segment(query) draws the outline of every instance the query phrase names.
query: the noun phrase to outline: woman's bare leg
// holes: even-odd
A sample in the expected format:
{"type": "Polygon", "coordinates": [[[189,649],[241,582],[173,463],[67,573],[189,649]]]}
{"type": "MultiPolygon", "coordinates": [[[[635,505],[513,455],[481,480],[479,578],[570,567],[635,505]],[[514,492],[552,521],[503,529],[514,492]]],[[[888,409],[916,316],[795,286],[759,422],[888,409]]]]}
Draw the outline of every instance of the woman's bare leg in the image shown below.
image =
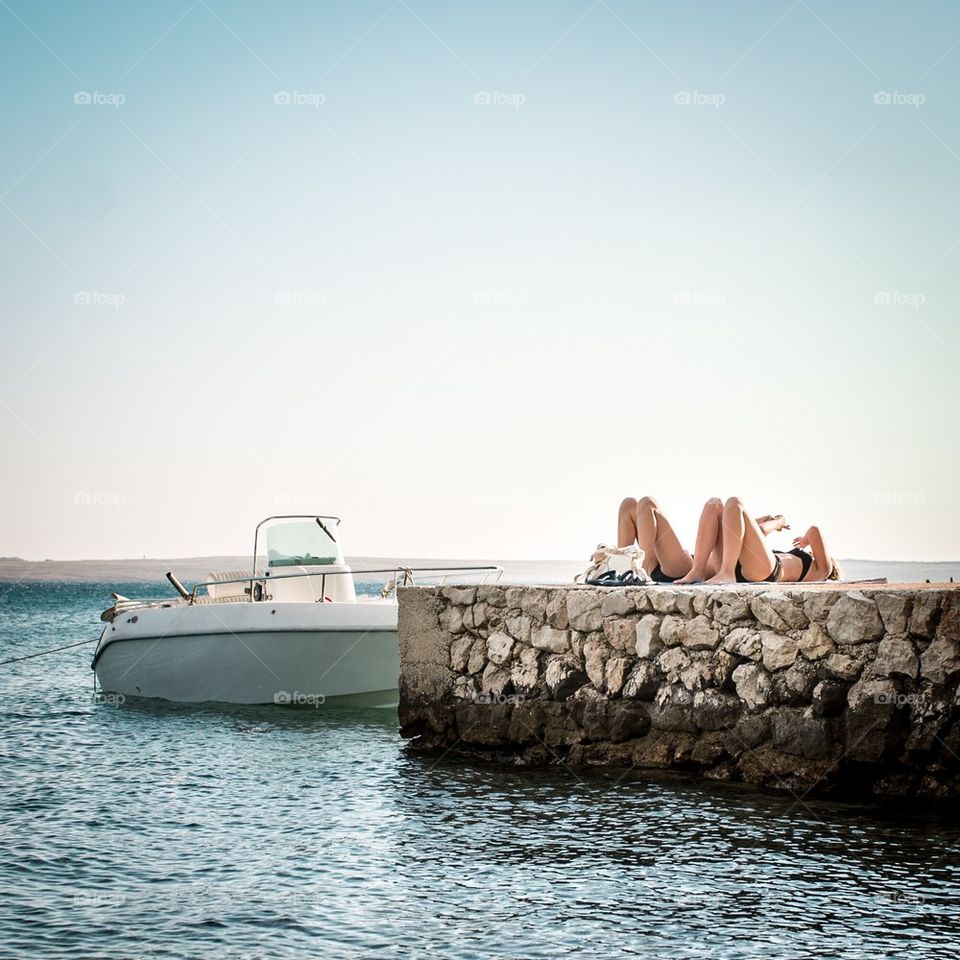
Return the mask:
{"type": "Polygon", "coordinates": [[[634,497],[627,497],[622,501],[618,513],[618,535],[617,546],[622,547],[629,546],[636,542],[637,538],[636,518],[637,502],[634,497]]]}
{"type": "Polygon", "coordinates": [[[723,539],[722,536],[722,520],[721,522],[721,529],[707,565],[707,569],[706,573],[708,578],[714,576],[720,569],[722,562],[723,539]]]}
{"type": "Polygon", "coordinates": [[[691,569],[686,576],[677,580],[677,584],[684,584],[701,582],[717,573],[721,562],[722,544],[722,528],[723,504],[719,498],[711,498],[705,504],[701,514],[691,569]]]}
{"type": "Polygon", "coordinates": [[[749,582],[760,582],[769,576],[775,565],[775,558],[758,524],[747,512],[741,500],[735,496],[727,500],[724,506],[722,524],[723,549],[720,570],[705,583],[736,583],[736,564],[740,562],[743,575],[749,582]]]}
{"type": "Polygon", "coordinates": [[[682,547],[676,534],[655,500],[650,497],[642,497],[636,505],[635,524],[638,544],[644,551],[643,567],[649,574],[658,563],[664,574],[671,577],[681,577],[688,573],[691,567],[691,558],[688,552],[682,547]]]}

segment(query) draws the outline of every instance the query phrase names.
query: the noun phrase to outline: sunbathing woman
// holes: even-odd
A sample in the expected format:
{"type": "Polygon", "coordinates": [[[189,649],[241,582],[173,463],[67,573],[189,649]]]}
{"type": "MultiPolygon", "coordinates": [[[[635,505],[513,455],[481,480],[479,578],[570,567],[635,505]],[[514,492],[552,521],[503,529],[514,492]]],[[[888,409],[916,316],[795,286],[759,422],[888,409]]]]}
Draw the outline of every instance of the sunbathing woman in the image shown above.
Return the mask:
{"type": "MultiPolygon", "coordinates": [[[[667,583],[676,581],[690,573],[693,565],[693,557],[680,543],[678,537],[656,501],[651,497],[646,496],[639,499],[628,497],[620,505],[618,517],[618,546],[628,546],[636,542],[644,552],[643,566],[654,582],[667,583]]],[[[707,552],[703,568],[705,572],[702,576],[711,576],[720,568],[721,554],[718,544],[716,549],[707,552]]],[[[722,507],[720,500],[714,500],[716,504],[722,507]]],[[[717,545],[717,535],[713,542],[717,545]]]]}
{"type": "Polygon", "coordinates": [[[806,582],[839,578],[843,575],[837,561],[827,552],[819,527],[811,526],[804,535],[794,539],[794,549],[787,552],[773,551],[765,540],[768,533],[790,528],[781,515],[752,518],[739,498],[731,497],[721,506],[717,500],[708,501],[701,516],[694,557],[689,572],[677,582],[685,583],[782,582],[806,582]],[[720,554],[719,569],[711,573],[715,566],[718,549],[720,554]]]}

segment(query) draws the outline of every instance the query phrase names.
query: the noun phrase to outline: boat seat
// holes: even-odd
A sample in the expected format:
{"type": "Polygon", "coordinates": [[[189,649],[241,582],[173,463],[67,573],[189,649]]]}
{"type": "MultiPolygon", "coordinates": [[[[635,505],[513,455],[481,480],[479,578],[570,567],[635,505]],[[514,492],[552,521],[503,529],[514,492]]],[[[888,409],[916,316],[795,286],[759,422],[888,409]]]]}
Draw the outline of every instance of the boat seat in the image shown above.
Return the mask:
{"type": "Polygon", "coordinates": [[[229,580],[248,579],[251,577],[250,570],[232,570],[228,571],[223,571],[208,573],[207,578],[207,582],[220,582],[229,580]]]}
{"type": "Polygon", "coordinates": [[[207,590],[210,597],[219,602],[234,599],[247,597],[245,590],[249,588],[249,580],[251,575],[249,570],[229,570],[209,573],[206,579],[207,590]],[[223,581],[241,581],[239,582],[225,583],[223,581]]]}

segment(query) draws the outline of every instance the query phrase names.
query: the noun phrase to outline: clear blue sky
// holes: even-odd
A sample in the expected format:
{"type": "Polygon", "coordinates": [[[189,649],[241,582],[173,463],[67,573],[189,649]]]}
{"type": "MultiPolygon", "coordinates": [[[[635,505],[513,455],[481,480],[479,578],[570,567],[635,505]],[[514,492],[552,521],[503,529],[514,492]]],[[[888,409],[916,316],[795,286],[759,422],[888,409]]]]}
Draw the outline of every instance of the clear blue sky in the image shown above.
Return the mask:
{"type": "Polygon", "coordinates": [[[785,512],[796,528],[818,521],[838,555],[891,559],[956,559],[960,554],[958,391],[960,272],[960,10],[955,3],[820,2],[634,3],[245,2],[70,3],[0,0],[2,284],[0,554],[59,557],[176,556],[247,550],[254,522],[271,512],[340,512],[350,551],[398,555],[577,557],[613,535],[615,507],[624,494],[656,493],[689,540],[705,496],[740,494],[759,511],[785,512]]]}

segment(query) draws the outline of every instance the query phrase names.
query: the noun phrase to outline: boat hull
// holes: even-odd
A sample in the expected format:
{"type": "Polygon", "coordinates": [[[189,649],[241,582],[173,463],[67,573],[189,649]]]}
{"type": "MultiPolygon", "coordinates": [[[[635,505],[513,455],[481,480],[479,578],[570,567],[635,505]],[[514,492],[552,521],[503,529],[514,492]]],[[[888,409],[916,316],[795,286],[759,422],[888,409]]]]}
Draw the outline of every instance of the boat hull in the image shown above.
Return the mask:
{"type": "Polygon", "coordinates": [[[93,662],[102,692],[188,703],[214,702],[314,707],[337,704],[389,706],[396,705],[399,661],[395,603],[306,604],[242,603],[154,608],[126,616],[105,630],[93,662]]]}

